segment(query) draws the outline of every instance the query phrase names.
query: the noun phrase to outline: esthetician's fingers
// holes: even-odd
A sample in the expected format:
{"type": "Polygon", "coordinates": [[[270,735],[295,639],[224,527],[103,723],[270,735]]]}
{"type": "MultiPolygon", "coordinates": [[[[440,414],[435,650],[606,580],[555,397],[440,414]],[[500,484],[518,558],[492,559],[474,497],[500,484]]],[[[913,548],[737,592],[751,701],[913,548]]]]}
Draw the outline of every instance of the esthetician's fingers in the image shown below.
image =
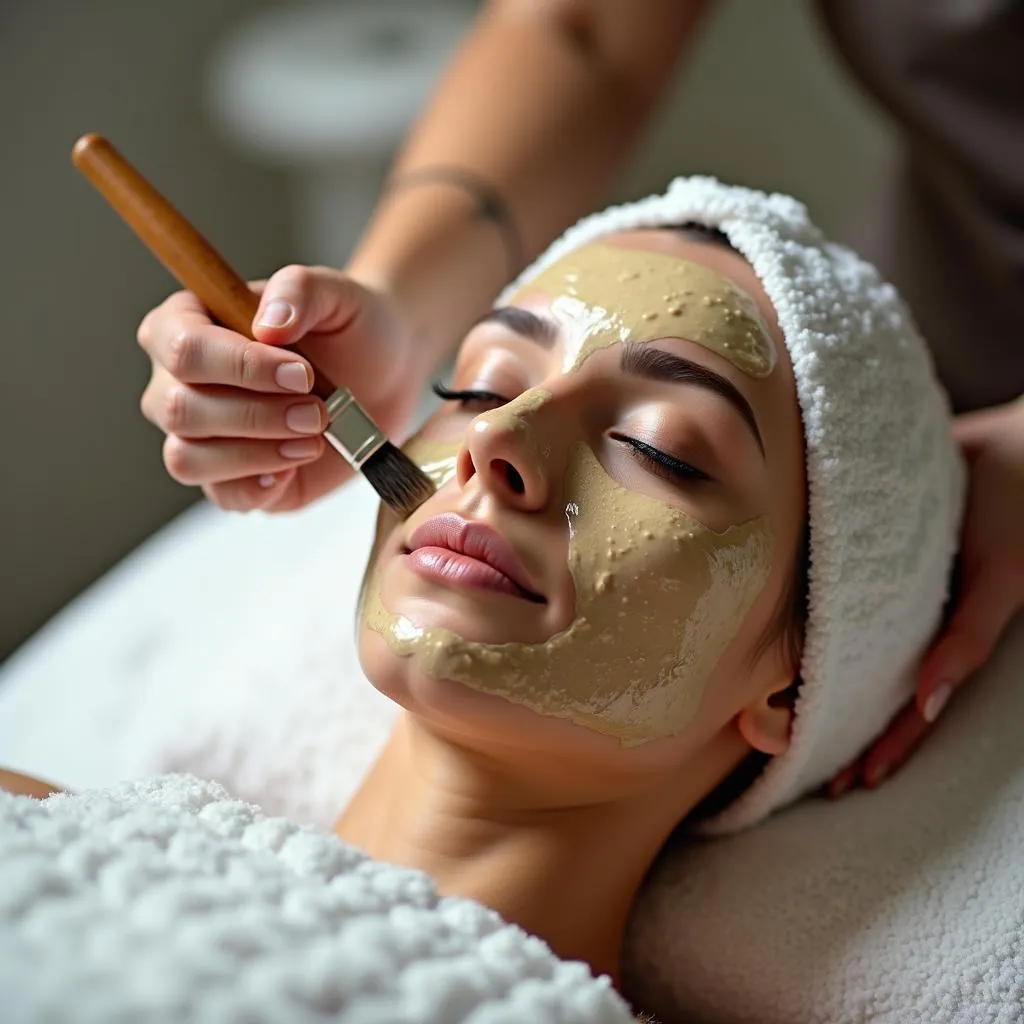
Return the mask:
{"type": "Polygon", "coordinates": [[[930,731],[931,725],[922,718],[913,700],[905,706],[889,724],[883,734],[869,749],[863,760],[863,769],[860,782],[867,788],[873,789],[879,786],[903,766],[930,731]]]}
{"type": "Polygon", "coordinates": [[[920,715],[912,699],[901,710],[867,751],[834,775],[825,787],[825,794],[832,799],[838,799],[858,787],[875,788],[880,785],[901,767],[909,758],[930,730],[930,725],[920,715]]]}
{"type": "Polygon", "coordinates": [[[266,474],[204,485],[202,490],[207,499],[220,508],[226,511],[245,512],[255,510],[271,510],[284,493],[293,486],[297,472],[295,468],[271,474],[266,474]]]}
{"type": "Polygon", "coordinates": [[[824,793],[831,799],[838,799],[860,784],[864,765],[864,757],[862,756],[839,771],[824,787],[824,793]]]}
{"type": "Polygon", "coordinates": [[[319,458],[324,453],[325,443],[322,437],[297,438],[284,441],[221,440],[211,441],[191,441],[172,434],[166,438],[163,450],[165,467],[173,479],[188,485],[217,483],[225,480],[270,475],[293,468],[300,463],[309,463],[319,458]]]}
{"type": "Polygon", "coordinates": [[[263,290],[261,303],[253,322],[253,334],[262,342],[273,345],[290,345],[311,332],[342,332],[361,312],[367,296],[366,289],[350,278],[330,268],[290,265],[276,272],[268,279],[263,290]]]}
{"type": "Polygon", "coordinates": [[[992,559],[965,575],[963,588],[950,621],[923,661],[918,676],[917,706],[925,721],[935,722],[954,691],[989,659],[1004,630],[1022,605],[1022,581],[1008,563],[992,559]]]}
{"type": "Polygon", "coordinates": [[[919,672],[917,693],[889,724],[884,732],[857,761],[838,772],[827,786],[828,795],[837,797],[860,785],[874,789],[900,769],[922,742],[960,684],[988,660],[1003,630],[1017,609],[1002,573],[981,569],[966,581],[959,603],[945,630],[924,660],[919,672]]]}
{"type": "Polygon", "coordinates": [[[144,417],[165,433],[191,440],[219,438],[283,439],[322,433],[327,424],[326,408],[320,400],[312,396],[272,396],[217,386],[195,387],[178,382],[162,369],[158,367],[143,395],[140,405],[144,417]]]}
{"type": "Polygon", "coordinates": [[[227,329],[214,325],[191,293],[176,293],[145,317],[138,330],[138,342],[156,366],[162,366],[175,380],[190,384],[217,384],[264,392],[289,393],[307,393],[312,386],[313,374],[310,364],[295,352],[248,339],[227,329]]]}
{"type": "Polygon", "coordinates": [[[275,273],[266,284],[253,326],[253,335],[262,342],[275,345],[291,345],[301,340],[303,351],[330,381],[342,382],[359,398],[359,402],[387,435],[398,433],[407,425],[431,368],[426,359],[427,348],[418,339],[395,297],[383,289],[360,282],[344,272],[322,267],[289,266],[275,273]]]}
{"type": "Polygon", "coordinates": [[[352,471],[341,457],[328,450],[322,458],[290,470],[205,485],[203,490],[208,499],[221,508],[230,511],[247,511],[257,509],[267,512],[288,512],[302,508],[337,488],[340,482],[351,477],[352,471]]]}
{"type": "Polygon", "coordinates": [[[968,464],[969,482],[961,542],[962,580],[951,617],[923,661],[918,676],[918,706],[924,718],[935,720],[951,693],[987,661],[1012,618],[1024,605],[1024,531],[1020,530],[1024,514],[1024,397],[1004,405],[957,417],[953,431],[968,464]]]}

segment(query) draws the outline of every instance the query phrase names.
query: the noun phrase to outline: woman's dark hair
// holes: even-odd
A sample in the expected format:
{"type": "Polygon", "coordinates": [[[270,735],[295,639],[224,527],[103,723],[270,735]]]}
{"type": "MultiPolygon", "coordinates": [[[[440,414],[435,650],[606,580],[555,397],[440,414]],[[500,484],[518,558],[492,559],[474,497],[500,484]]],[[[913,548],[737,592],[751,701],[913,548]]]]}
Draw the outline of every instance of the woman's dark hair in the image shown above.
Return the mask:
{"type": "Polygon", "coordinates": [[[673,231],[690,241],[714,245],[730,250],[745,259],[743,255],[730,241],[724,232],[716,228],[694,222],[688,222],[680,225],[668,226],[662,230],[673,231]]]}
{"type": "MultiPolygon", "coordinates": [[[[771,621],[755,650],[756,658],[771,644],[781,638],[784,643],[784,653],[794,675],[788,687],[770,696],[769,703],[773,706],[794,707],[802,682],[799,671],[808,615],[808,599],[810,534],[809,525],[803,531],[787,587],[780,600],[771,621]]],[[[771,760],[773,755],[753,750],[728,776],[693,808],[682,823],[684,827],[699,823],[720,813],[751,786],[771,760]]]]}

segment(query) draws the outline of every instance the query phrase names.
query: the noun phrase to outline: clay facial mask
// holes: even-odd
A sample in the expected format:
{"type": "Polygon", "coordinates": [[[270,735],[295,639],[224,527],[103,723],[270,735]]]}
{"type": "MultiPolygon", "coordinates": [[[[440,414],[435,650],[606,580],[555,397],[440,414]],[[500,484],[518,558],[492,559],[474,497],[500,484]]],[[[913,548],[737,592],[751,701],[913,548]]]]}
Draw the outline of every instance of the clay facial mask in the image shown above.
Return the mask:
{"type": "Polygon", "coordinates": [[[529,282],[522,291],[540,290],[552,296],[551,312],[567,326],[564,371],[578,368],[593,351],[621,341],[642,342],[669,336],[695,341],[727,359],[740,370],[756,378],[767,376],[777,363],[777,354],[769,331],[753,299],[728,278],[700,264],[659,253],[592,244],[558,261],[529,282]]]}
{"type": "MultiPolygon", "coordinates": [[[[361,614],[367,626],[382,635],[395,654],[415,657],[420,670],[617,738],[627,746],[681,733],[697,711],[706,683],[768,579],[772,561],[772,537],[765,517],[716,532],[680,509],[623,487],[607,473],[589,446],[576,441],[569,454],[562,495],[569,530],[568,566],[575,588],[575,617],[566,628],[542,643],[477,643],[444,628],[423,627],[384,608],[375,568],[367,582],[361,614]]],[[[649,252],[593,245],[558,263],[527,286],[553,295],[573,345],[566,372],[573,372],[594,349],[622,341],[647,341],[666,336],[687,337],[719,352],[748,374],[765,375],[775,363],[775,350],[749,299],[726,279],[699,265],[649,252]],[[692,303],[692,316],[668,312],[677,303],[692,303]],[[666,320],[658,329],[643,314],[653,311],[666,320]],[[722,302],[703,303],[708,295],[722,302]]],[[[514,431],[543,457],[547,442],[532,424],[533,415],[552,395],[533,388],[501,408],[485,414],[495,428],[514,431]]],[[[439,485],[451,478],[459,446],[414,439],[405,449],[439,485]]]]}
{"type": "Polygon", "coordinates": [[[438,490],[455,476],[459,446],[448,443],[431,442],[416,435],[402,449],[422,469],[438,490]]]}
{"type": "Polygon", "coordinates": [[[369,582],[363,614],[366,625],[382,635],[396,654],[417,657],[419,668],[433,677],[449,679],[551,716],[562,717],[632,745],[681,732],[696,713],[705,683],[765,583],[770,569],[772,544],[763,518],[716,533],[680,510],[620,486],[605,471],[586,444],[574,447],[565,483],[566,513],[570,528],[569,565],[576,591],[576,616],[570,626],[541,644],[471,642],[444,628],[423,628],[384,609],[376,579],[369,582]]]}

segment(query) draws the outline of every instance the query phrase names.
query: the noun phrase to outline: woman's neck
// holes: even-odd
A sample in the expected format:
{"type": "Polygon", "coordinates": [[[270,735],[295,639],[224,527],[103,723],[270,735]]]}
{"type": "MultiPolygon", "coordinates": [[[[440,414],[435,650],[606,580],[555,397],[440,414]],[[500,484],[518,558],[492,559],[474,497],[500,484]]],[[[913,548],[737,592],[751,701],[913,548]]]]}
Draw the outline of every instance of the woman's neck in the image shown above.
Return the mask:
{"type": "Polygon", "coordinates": [[[621,946],[627,918],[642,878],[669,833],[707,789],[691,780],[695,792],[687,793],[687,775],[668,786],[663,779],[601,780],[593,772],[568,765],[538,764],[535,758],[491,758],[437,735],[408,713],[402,713],[384,750],[334,829],[338,835],[376,858],[426,871],[444,894],[472,898],[498,911],[505,919],[544,939],[561,958],[585,960],[596,974],[608,974],[618,983],[621,946]]]}

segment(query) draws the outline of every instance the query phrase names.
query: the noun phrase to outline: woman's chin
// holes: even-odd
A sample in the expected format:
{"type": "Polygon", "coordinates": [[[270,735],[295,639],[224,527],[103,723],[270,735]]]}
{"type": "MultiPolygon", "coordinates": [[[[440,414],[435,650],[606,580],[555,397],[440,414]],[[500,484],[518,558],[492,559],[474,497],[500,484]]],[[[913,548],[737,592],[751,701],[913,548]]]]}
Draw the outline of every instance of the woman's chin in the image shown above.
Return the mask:
{"type": "Polygon", "coordinates": [[[380,693],[434,729],[465,745],[493,753],[500,748],[530,753],[580,758],[604,763],[622,757],[624,749],[615,737],[576,724],[566,718],[542,714],[507,698],[460,682],[426,674],[415,656],[397,656],[380,635],[362,625],[360,629],[359,646],[360,659],[367,678],[380,693]]]}
{"type": "Polygon", "coordinates": [[[447,630],[462,640],[483,644],[527,643],[534,644],[543,643],[559,630],[558,624],[554,623],[550,607],[498,592],[481,589],[468,589],[423,584],[410,588],[385,587],[382,594],[383,603],[391,615],[403,619],[415,630],[447,630]]]}

